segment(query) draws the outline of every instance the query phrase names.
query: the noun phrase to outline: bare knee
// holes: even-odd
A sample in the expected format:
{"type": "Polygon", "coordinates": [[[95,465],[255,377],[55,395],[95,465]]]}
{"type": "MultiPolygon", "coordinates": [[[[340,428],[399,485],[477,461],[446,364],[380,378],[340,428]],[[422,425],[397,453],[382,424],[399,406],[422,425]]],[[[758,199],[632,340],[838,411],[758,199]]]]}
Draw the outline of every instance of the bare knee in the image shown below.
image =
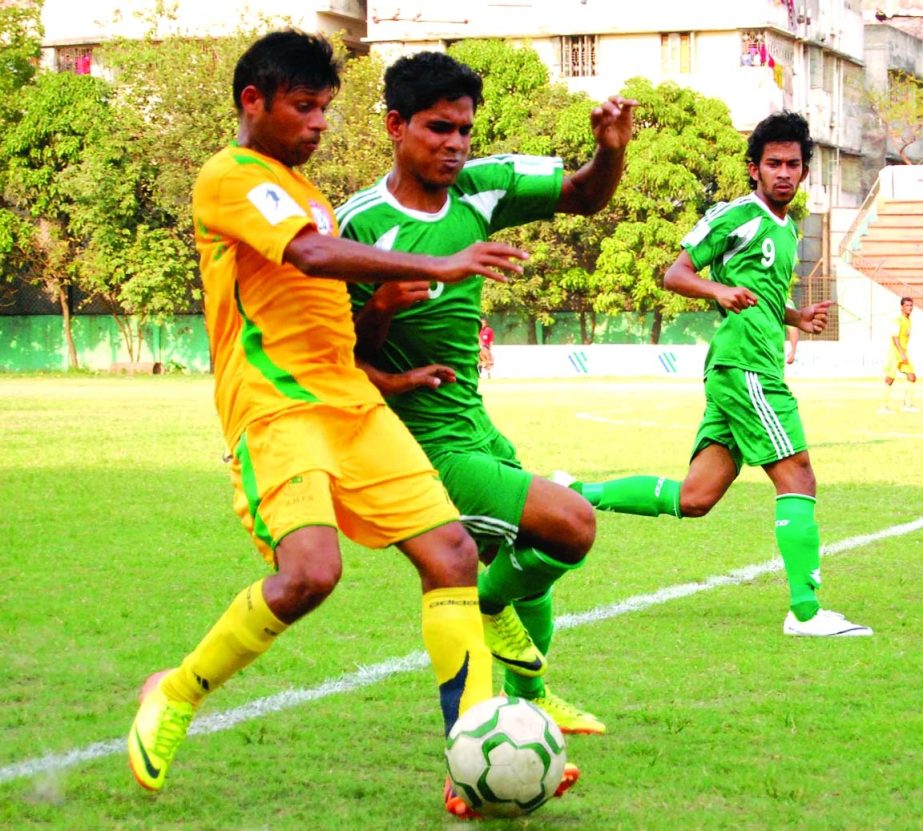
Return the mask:
{"type": "Polygon", "coordinates": [[[577,562],[585,557],[594,543],[596,535],[596,513],[591,504],[582,498],[569,507],[568,514],[568,529],[560,545],[560,552],[557,557],[567,562],[577,562]]]}
{"type": "Polygon", "coordinates": [[[342,562],[338,551],[332,552],[304,551],[293,556],[291,551],[285,559],[280,558],[280,570],[264,582],[264,592],[268,605],[281,620],[289,622],[301,617],[320,605],[334,590],[342,575],[342,562]]]}
{"type": "Polygon", "coordinates": [[[439,588],[473,586],[477,583],[478,554],[476,544],[460,523],[456,522],[440,527],[400,544],[401,549],[418,570],[424,592],[439,588]]]}
{"type": "Polygon", "coordinates": [[[687,486],[684,481],[680,491],[680,511],[683,517],[696,518],[706,516],[718,501],[713,493],[687,486]]]}

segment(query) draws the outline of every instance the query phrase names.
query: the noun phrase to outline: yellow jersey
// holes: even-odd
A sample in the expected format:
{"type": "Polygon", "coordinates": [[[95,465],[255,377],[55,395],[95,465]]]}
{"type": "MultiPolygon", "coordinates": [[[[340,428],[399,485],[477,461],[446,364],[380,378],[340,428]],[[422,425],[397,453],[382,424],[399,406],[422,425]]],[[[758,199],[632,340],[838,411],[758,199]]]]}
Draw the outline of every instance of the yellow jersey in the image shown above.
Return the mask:
{"type": "MultiPolygon", "coordinates": [[[[896,338],[904,352],[906,354],[908,347],[911,331],[911,322],[910,317],[900,314],[896,320],[894,328],[892,332],[892,338],[896,338]]],[[[893,339],[890,345],[894,348],[893,339]]]]}
{"type": "Polygon", "coordinates": [[[234,447],[244,428],[254,420],[314,402],[345,408],[383,402],[382,397],[354,362],[355,335],[346,283],[337,279],[310,277],[282,259],[290,240],[309,225],[319,234],[339,235],[332,205],[306,177],[273,159],[250,149],[232,146],[219,151],[205,163],[194,186],[192,204],[196,241],[205,296],[205,315],[215,375],[215,401],[228,447],[234,447]]]}

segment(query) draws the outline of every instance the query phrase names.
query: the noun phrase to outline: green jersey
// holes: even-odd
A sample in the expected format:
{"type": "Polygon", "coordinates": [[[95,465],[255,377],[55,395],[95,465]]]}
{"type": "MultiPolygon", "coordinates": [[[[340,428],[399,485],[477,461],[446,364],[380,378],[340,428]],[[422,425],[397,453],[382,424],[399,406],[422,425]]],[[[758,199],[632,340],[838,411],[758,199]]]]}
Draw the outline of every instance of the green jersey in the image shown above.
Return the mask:
{"type": "MultiPolygon", "coordinates": [[[[487,240],[495,230],[552,217],[561,191],[563,176],[561,160],[554,158],[507,155],[474,160],[465,165],[441,210],[432,214],[402,207],[387,189],[386,176],[369,188],[356,193],[336,211],[342,237],[385,249],[436,255],[451,255],[476,242],[487,240]]],[[[450,284],[432,283],[428,299],[394,315],[383,349],[372,363],[381,370],[398,373],[429,364],[444,364],[457,373],[457,382],[434,389],[420,389],[390,398],[388,402],[428,452],[448,443],[456,450],[477,449],[495,432],[478,391],[479,336],[483,277],[450,284]]],[[[365,284],[349,285],[354,311],[363,307],[377,287],[365,284]]]]}
{"type": "Polygon", "coordinates": [[[680,244],[689,254],[696,271],[710,265],[710,278],[727,286],[741,286],[750,289],[758,298],[757,304],[736,314],[720,309],[724,319],[712,340],[706,360],[705,373],[715,366],[728,366],[781,378],[784,372],[785,309],[796,258],[798,235],[795,223],[787,215],[784,220],[777,217],[754,192],[729,203],[720,203],[711,208],[680,244]]]}

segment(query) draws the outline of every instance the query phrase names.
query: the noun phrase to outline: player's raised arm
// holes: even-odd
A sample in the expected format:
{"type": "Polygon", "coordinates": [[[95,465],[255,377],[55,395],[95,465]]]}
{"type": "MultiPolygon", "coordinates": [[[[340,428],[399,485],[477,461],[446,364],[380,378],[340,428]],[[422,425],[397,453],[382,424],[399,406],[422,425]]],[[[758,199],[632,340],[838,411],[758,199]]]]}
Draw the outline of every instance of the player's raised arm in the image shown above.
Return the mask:
{"type": "Polygon", "coordinates": [[[625,149],[632,136],[632,108],[638,105],[637,101],[616,96],[612,96],[591,112],[591,126],[597,145],[592,159],[572,175],[564,179],[560,196],[555,208],[556,212],[585,215],[596,213],[608,204],[621,178],[624,168],[625,149]]]}
{"type": "Polygon", "coordinates": [[[691,298],[713,300],[727,310],[737,313],[757,303],[757,296],[747,288],[739,286],[728,286],[700,277],[695,268],[691,258],[687,251],[682,251],[667,271],[664,278],[664,288],[675,293],[691,298]]]}
{"type": "Polygon", "coordinates": [[[477,275],[500,282],[507,282],[507,273],[522,274],[522,267],[518,262],[528,258],[528,253],[504,243],[482,242],[474,244],[451,256],[439,257],[383,250],[352,241],[316,232],[313,226],[308,226],[293,238],[285,248],[284,259],[306,274],[317,277],[327,277],[352,282],[382,282],[400,280],[422,280],[452,283],[477,275]]]}

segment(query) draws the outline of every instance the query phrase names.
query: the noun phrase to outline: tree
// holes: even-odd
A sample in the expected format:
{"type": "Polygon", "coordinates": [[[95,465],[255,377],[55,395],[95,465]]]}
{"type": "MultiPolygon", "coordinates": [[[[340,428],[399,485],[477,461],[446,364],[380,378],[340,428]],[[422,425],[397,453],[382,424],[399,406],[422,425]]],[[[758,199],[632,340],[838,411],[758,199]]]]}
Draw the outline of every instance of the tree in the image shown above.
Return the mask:
{"type": "MultiPolygon", "coordinates": [[[[471,40],[452,44],[448,53],[476,70],[484,80],[484,104],[477,110],[472,142],[472,156],[508,153],[560,156],[566,169],[574,170],[590,158],[595,146],[589,124],[589,112],[595,104],[582,94],[570,93],[563,84],[550,84],[546,67],[532,47],[515,47],[498,40],[471,40]]],[[[510,311],[528,323],[529,339],[535,341],[535,323],[551,326],[559,309],[579,307],[579,296],[572,291],[573,277],[592,267],[598,253],[600,227],[598,218],[559,216],[548,222],[533,223],[501,232],[497,238],[528,250],[531,254],[523,276],[507,284],[489,283],[484,286],[485,311],[510,311]]],[[[587,309],[582,308],[580,317],[588,334],[594,321],[586,319],[587,309]]]]}
{"type": "Polygon", "coordinates": [[[161,322],[167,317],[187,311],[202,294],[196,283],[195,261],[189,254],[189,243],[172,215],[151,198],[156,182],[156,167],[144,156],[123,123],[134,116],[116,105],[111,107],[106,132],[85,148],[79,163],[64,174],[64,181],[72,197],[69,213],[71,232],[82,241],[75,263],[81,288],[87,293],[103,301],[118,325],[131,362],[140,361],[144,329],[151,321],[161,322]]]}
{"type": "Polygon", "coordinates": [[[908,153],[909,148],[918,141],[923,140],[923,80],[915,76],[902,72],[889,73],[888,88],[882,91],[871,90],[867,95],[873,111],[880,121],[885,134],[897,149],[898,154],[904,164],[914,164],[908,153]]]}
{"type": "Polygon", "coordinates": [[[310,176],[335,206],[341,204],[357,190],[367,187],[390,169],[392,150],[384,127],[383,78],[384,65],[381,60],[373,56],[363,56],[349,59],[343,68],[341,89],[326,112],[330,127],[310,163],[310,176]]]}
{"type": "Polygon", "coordinates": [[[17,222],[8,218],[4,224],[13,231],[17,245],[29,244],[31,249],[20,258],[21,265],[31,266],[26,279],[42,286],[61,308],[63,328],[67,345],[69,367],[77,368],[77,358],[71,330],[69,292],[78,278],[77,255],[80,245],[70,226],[70,212],[74,198],[65,183],[65,173],[79,162],[84,149],[106,126],[108,91],[104,82],[95,78],[64,73],[42,73],[19,92],[20,114],[16,122],[9,124],[0,142],[0,168],[3,172],[3,198],[8,210],[16,214],[17,222]]]}
{"type": "Polygon", "coordinates": [[[17,110],[16,94],[34,77],[41,52],[41,40],[43,32],[41,24],[41,3],[20,4],[0,4],[0,123],[15,120],[17,110]]]}
{"type": "Polygon", "coordinates": [[[668,82],[655,87],[646,79],[629,79],[624,94],[640,101],[636,116],[637,131],[630,146],[626,171],[612,204],[618,221],[610,235],[602,241],[600,254],[590,283],[595,294],[594,308],[600,312],[631,310],[641,313],[653,313],[651,343],[658,343],[663,321],[683,311],[705,308],[703,302],[690,300],[662,289],[663,274],[679,252],[681,240],[710,205],[748,193],[748,178],[744,162],[746,146],[744,138],[733,128],[726,104],[668,82]]]}

